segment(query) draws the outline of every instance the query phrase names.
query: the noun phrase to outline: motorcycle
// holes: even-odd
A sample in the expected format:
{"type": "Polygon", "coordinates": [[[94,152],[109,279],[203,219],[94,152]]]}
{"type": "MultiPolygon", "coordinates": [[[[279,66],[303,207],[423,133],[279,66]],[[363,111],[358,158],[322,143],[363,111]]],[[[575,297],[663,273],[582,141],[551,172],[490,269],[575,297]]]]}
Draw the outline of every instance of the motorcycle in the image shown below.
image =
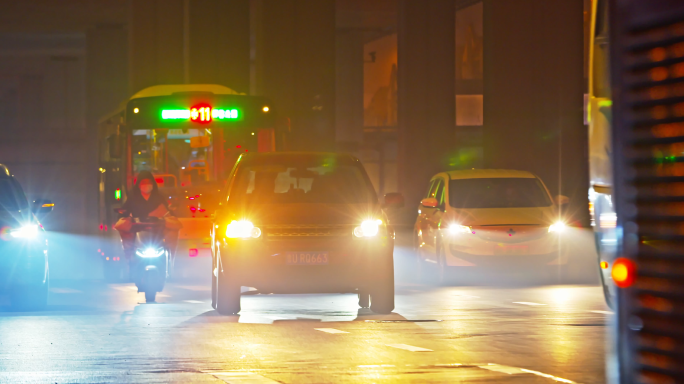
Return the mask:
{"type": "MultiPolygon", "coordinates": [[[[129,260],[129,269],[131,278],[138,288],[138,292],[144,292],[145,296],[146,302],[154,302],[156,297],[156,293],[163,291],[164,286],[169,274],[169,250],[165,242],[164,237],[165,220],[162,218],[152,217],[132,218],[131,232],[135,233],[135,245],[133,258],[129,260]]],[[[119,210],[120,215],[125,216],[126,212],[119,210]]]]}

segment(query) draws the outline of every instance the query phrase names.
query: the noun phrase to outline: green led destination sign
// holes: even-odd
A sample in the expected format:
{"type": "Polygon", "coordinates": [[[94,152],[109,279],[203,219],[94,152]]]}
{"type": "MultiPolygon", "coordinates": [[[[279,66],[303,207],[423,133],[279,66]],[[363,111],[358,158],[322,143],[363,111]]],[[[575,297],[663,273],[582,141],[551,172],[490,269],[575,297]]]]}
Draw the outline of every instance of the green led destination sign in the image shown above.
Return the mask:
{"type": "Polygon", "coordinates": [[[188,109],[166,109],[161,111],[161,116],[162,120],[188,120],[199,123],[207,123],[213,120],[220,120],[229,119],[234,120],[239,118],[239,111],[236,109],[220,109],[205,105],[197,106],[188,109]]]}

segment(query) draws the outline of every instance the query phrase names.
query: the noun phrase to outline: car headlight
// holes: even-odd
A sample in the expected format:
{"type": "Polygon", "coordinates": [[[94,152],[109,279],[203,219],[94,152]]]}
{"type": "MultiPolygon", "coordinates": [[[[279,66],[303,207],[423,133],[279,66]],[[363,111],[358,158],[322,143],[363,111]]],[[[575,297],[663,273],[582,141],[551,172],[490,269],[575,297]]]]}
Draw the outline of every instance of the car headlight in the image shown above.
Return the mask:
{"type": "Polygon", "coordinates": [[[136,254],[141,257],[146,258],[150,258],[159,257],[163,255],[165,251],[163,247],[161,247],[157,249],[150,247],[149,247],[142,250],[136,250],[136,254]]]}
{"type": "Polygon", "coordinates": [[[366,220],[362,222],[360,226],[355,227],[353,233],[357,237],[372,237],[376,236],[379,232],[379,228],[382,223],[382,220],[378,219],[376,220],[366,220]]]}
{"type": "Polygon", "coordinates": [[[38,225],[26,225],[16,229],[10,230],[10,234],[13,238],[34,239],[38,234],[38,225]]]}
{"type": "Polygon", "coordinates": [[[245,239],[250,238],[259,238],[261,235],[261,228],[255,227],[253,223],[247,220],[241,220],[237,221],[233,220],[226,228],[226,238],[241,238],[245,239]]]}
{"type": "Polygon", "coordinates": [[[471,233],[472,231],[471,227],[469,226],[462,225],[456,224],[450,224],[448,227],[448,233],[452,235],[455,235],[463,233],[471,233]]]}
{"type": "Polygon", "coordinates": [[[563,232],[566,228],[566,227],[565,223],[559,221],[551,225],[548,230],[549,233],[559,233],[563,232]]]}

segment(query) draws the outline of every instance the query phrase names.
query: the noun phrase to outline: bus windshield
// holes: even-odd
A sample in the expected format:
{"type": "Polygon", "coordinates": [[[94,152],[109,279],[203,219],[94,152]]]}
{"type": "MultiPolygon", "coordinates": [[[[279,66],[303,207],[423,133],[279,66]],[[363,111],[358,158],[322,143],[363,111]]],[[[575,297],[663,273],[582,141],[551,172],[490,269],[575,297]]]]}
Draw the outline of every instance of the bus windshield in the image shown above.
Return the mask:
{"type": "Polygon", "coordinates": [[[212,141],[211,131],[207,129],[142,129],[132,131],[132,146],[131,150],[133,171],[134,175],[145,169],[154,173],[161,187],[195,186],[214,181],[212,141]]]}

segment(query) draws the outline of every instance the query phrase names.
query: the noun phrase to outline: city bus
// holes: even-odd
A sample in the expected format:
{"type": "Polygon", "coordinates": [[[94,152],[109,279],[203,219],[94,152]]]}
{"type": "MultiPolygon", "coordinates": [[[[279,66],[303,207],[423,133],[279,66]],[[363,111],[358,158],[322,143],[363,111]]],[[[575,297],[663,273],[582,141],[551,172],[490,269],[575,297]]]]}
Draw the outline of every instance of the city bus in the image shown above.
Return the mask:
{"type": "Polygon", "coordinates": [[[601,270],[608,301],[615,311],[607,369],[608,382],[621,384],[644,383],[684,383],[684,242],[684,3],[680,0],[594,0],[590,87],[590,163],[592,187],[590,191],[594,222],[601,255],[601,270]]]}
{"type": "Polygon", "coordinates": [[[240,154],[251,151],[264,152],[274,151],[285,144],[285,136],[277,129],[274,105],[267,98],[240,94],[223,85],[158,85],[141,90],[129,99],[117,110],[100,120],[99,129],[99,212],[100,240],[97,251],[103,261],[105,278],[109,280],[118,280],[124,276],[125,261],[118,233],[111,228],[117,219],[114,209],[120,207],[126,199],[126,194],[133,186],[140,171],[147,170],[153,173],[163,195],[168,198],[170,207],[184,226],[180,231],[176,259],[211,256],[210,243],[211,217],[220,204],[218,198],[226,177],[240,154]]]}
{"type": "Polygon", "coordinates": [[[611,276],[611,267],[617,254],[617,233],[616,223],[617,219],[613,202],[611,122],[612,118],[612,106],[609,61],[609,51],[608,0],[592,1],[591,35],[589,58],[589,79],[587,112],[589,148],[589,210],[598,256],[597,264],[606,302],[612,308],[615,300],[616,288],[611,276]]]}

